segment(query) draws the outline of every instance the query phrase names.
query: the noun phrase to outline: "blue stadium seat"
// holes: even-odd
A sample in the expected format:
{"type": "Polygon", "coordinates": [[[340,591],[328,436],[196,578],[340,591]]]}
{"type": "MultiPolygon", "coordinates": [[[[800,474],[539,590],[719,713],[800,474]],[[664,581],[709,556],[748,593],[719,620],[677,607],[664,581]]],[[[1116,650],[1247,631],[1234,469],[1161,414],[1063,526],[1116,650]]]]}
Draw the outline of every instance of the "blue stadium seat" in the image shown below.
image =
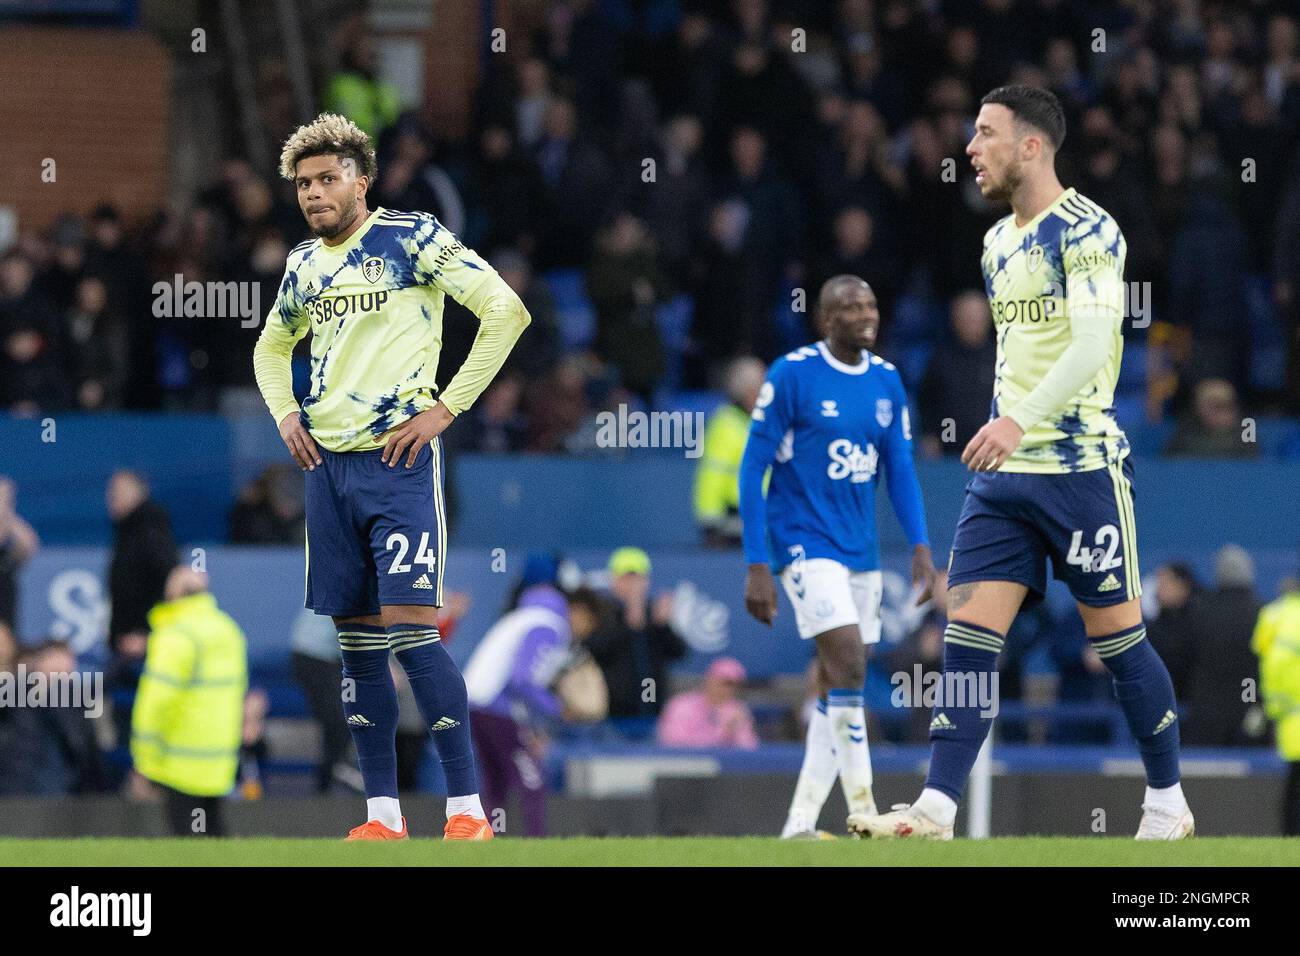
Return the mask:
{"type": "Polygon", "coordinates": [[[1145,342],[1126,342],[1124,346],[1123,359],[1117,384],[1117,393],[1130,394],[1144,398],[1147,386],[1147,372],[1148,348],[1145,342]]]}
{"type": "Polygon", "coordinates": [[[655,312],[656,322],[666,354],[667,368],[660,385],[668,390],[679,388],[682,381],[682,357],[686,349],[693,316],[694,303],[690,296],[681,294],[658,307],[655,312]]]}
{"type": "Polygon", "coordinates": [[[894,349],[892,359],[898,368],[906,390],[911,394],[918,388],[927,368],[933,349],[928,343],[918,342],[910,345],[904,345],[894,349]]]}
{"type": "Polygon", "coordinates": [[[890,337],[901,344],[905,343],[909,344],[933,341],[936,333],[943,325],[945,313],[943,307],[919,296],[904,293],[895,303],[893,315],[888,317],[890,337]]]}
{"type": "Polygon", "coordinates": [[[544,273],[542,277],[547,284],[554,300],[559,322],[562,347],[566,351],[577,351],[587,348],[594,339],[596,327],[596,314],[585,288],[584,273],[578,269],[557,269],[544,273]]]}

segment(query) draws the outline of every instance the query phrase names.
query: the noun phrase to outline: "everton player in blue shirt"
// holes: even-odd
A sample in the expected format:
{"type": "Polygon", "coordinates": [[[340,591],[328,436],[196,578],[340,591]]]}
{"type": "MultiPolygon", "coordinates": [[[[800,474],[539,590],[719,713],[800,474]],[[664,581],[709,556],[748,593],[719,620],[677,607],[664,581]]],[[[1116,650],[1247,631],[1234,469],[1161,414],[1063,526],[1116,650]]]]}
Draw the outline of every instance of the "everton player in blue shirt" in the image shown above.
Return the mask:
{"type": "Polygon", "coordinates": [[[772,364],[757,401],[739,476],[744,548],[748,569],[745,596],[748,613],[769,626],[778,612],[774,573],[779,576],[794,609],[799,637],[816,641],[821,695],[808,731],[804,760],[782,837],[807,839],[826,836],[816,829],[821,808],[838,774],[850,814],[875,814],[863,695],[867,656],[865,646],[879,641],[882,588],[875,510],[878,477],[884,473],[891,503],[913,549],[912,578],[919,604],[929,599],[936,573],[929,546],[920,491],[912,460],[912,440],[906,395],[896,367],[871,353],[881,323],[877,298],[865,280],[841,274],[823,284],[816,304],[822,340],[786,355],[772,364]],[[771,479],[765,500],[762,481],[770,465],[771,479]]]}

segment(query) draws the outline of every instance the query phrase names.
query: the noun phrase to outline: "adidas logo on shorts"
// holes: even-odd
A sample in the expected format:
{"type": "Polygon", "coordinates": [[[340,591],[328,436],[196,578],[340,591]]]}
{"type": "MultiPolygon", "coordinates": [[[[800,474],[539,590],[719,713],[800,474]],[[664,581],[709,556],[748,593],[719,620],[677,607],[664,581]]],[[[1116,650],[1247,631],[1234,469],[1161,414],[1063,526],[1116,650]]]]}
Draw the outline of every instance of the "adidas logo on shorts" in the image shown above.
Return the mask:
{"type": "Polygon", "coordinates": [[[449,717],[442,717],[430,728],[435,731],[450,729],[460,725],[459,721],[449,717]]]}
{"type": "Polygon", "coordinates": [[[1120,588],[1121,584],[1112,572],[1106,578],[1098,587],[1098,592],[1109,592],[1120,588]]]}
{"type": "Polygon", "coordinates": [[[360,727],[373,727],[375,725],[361,714],[355,714],[348,717],[346,723],[351,726],[360,727]]]}
{"type": "Polygon", "coordinates": [[[956,726],[945,714],[941,712],[934,718],[930,724],[930,730],[955,730],[956,726]]]}
{"type": "Polygon", "coordinates": [[[430,583],[427,572],[420,576],[412,585],[413,588],[420,589],[433,589],[433,585],[430,583]]]}

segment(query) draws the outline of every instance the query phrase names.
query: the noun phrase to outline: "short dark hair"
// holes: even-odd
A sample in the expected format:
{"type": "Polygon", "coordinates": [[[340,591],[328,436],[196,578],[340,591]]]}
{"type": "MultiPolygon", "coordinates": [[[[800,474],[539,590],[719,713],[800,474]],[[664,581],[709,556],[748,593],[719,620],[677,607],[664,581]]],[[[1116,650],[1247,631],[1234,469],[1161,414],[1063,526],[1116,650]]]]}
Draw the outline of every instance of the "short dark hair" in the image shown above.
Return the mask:
{"type": "Polygon", "coordinates": [[[1054,150],[1059,150],[1065,140],[1066,126],[1064,110],[1058,98],[1048,90],[1023,84],[1000,86],[982,97],[981,104],[1002,104],[1011,110],[1016,120],[1031,125],[1046,135],[1054,150]]]}

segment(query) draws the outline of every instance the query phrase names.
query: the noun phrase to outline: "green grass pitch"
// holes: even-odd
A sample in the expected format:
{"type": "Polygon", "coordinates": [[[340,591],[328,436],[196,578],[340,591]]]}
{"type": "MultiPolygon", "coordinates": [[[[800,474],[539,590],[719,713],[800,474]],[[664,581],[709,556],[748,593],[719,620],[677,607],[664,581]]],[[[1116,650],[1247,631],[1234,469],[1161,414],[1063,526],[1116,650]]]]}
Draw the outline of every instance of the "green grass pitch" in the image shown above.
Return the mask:
{"type": "Polygon", "coordinates": [[[400,843],[345,844],[339,840],[259,838],[208,840],[102,838],[29,840],[0,838],[0,866],[470,866],[1103,866],[1300,866],[1300,839],[1228,837],[1202,837],[1170,844],[1137,843],[1130,838],[1074,838],[1052,837],[1001,838],[945,843],[878,842],[843,839],[831,842],[784,842],[769,838],[677,838],[610,838],[500,839],[490,843],[446,844],[434,839],[416,839],[400,843]]]}

